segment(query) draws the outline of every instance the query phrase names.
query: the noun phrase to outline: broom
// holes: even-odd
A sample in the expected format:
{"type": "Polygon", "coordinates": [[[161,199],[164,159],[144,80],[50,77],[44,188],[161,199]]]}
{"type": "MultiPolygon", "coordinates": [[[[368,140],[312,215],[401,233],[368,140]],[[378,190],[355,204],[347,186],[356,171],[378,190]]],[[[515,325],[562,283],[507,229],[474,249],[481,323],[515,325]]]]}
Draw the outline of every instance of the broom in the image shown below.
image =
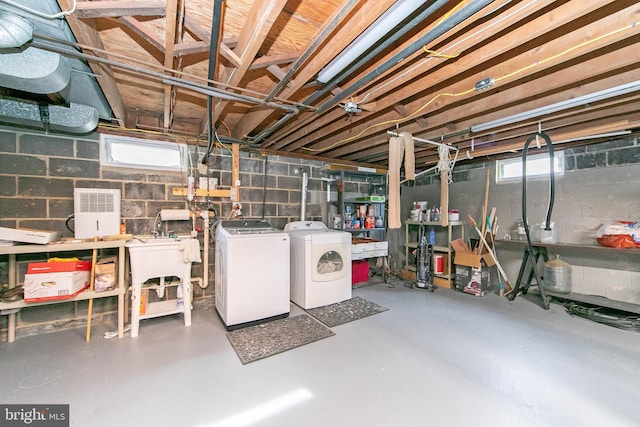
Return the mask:
{"type": "Polygon", "coordinates": [[[509,290],[512,290],[512,287],[508,279],[506,274],[500,264],[494,252],[494,249],[490,247],[487,243],[485,238],[474,219],[468,214],[468,218],[474,228],[480,237],[482,242],[487,248],[489,253],[495,262],[498,269],[499,274],[502,274],[503,277],[509,290]]]}

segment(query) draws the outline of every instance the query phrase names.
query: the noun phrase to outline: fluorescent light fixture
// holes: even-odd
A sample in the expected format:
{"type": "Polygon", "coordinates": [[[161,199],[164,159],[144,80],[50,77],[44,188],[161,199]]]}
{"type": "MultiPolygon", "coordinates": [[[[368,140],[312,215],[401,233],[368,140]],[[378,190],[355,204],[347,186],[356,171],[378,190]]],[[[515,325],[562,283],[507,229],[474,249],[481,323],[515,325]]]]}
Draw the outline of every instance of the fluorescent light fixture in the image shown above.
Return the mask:
{"type": "Polygon", "coordinates": [[[392,6],[362,33],[322,70],[318,75],[317,80],[322,83],[327,83],[354,61],[368,49],[374,45],[394,28],[400,22],[405,19],[425,3],[424,0],[399,0],[392,6]]]}
{"type": "Polygon", "coordinates": [[[471,132],[481,132],[486,130],[503,126],[549,114],[579,106],[611,98],[640,90],[640,81],[634,82],[618,86],[560,102],[543,107],[499,119],[470,127],[471,132]]]}

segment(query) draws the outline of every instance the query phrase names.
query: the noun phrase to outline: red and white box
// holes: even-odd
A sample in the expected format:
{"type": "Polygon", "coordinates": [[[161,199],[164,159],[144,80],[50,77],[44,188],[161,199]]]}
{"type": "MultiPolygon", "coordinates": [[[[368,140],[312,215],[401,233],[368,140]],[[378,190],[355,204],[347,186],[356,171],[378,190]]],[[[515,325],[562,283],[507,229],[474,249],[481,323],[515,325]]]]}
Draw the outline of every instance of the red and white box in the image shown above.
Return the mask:
{"type": "Polygon", "coordinates": [[[38,302],[71,298],[89,287],[91,266],[91,262],[87,261],[58,261],[54,262],[29,263],[24,283],[24,302],[38,302]]]}

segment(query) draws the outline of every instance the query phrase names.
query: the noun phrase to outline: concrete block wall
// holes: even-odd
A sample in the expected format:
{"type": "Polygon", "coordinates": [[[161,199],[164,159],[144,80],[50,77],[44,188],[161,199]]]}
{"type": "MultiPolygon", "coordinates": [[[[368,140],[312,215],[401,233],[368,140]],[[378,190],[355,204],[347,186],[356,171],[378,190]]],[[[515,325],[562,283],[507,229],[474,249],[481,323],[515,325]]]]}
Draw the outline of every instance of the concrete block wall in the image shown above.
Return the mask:
{"type": "MultiPolygon", "coordinates": [[[[640,200],[637,195],[640,182],[640,139],[632,137],[615,139],[607,142],[583,147],[565,149],[565,175],[556,177],[555,202],[551,219],[557,224],[560,242],[597,246],[596,233],[601,224],[619,220],[640,221],[640,200]]],[[[449,208],[459,208],[461,219],[466,222],[465,237],[478,237],[469,224],[466,215],[471,214],[477,222],[481,222],[484,201],[486,172],[490,174],[489,208],[496,207],[499,227],[498,238],[513,232],[514,225],[522,216],[522,183],[495,184],[495,161],[465,165],[462,161],[454,168],[453,181],[449,188],[449,208]]],[[[640,304],[640,253],[633,251],[624,254],[617,251],[589,251],[582,250],[560,252],[561,258],[572,265],[573,292],[604,296],[609,298],[640,304]]],[[[407,219],[413,202],[427,200],[431,206],[438,206],[440,198],[440,178],[432,174],[422,176],[414,183],[402,187],[402,217],[407,219]]],[[[527,211],[530,225],[543,222],[548,200],[548,179],[528,179],[527,192],[527,211]]],[[[500,260],[512,282],[516,279],[522,257],[522,248],[503,244],[498,247],[500,260]]],[[[404,228],[389,231],[390,250],[396,264],[404,266],[404,228]]],[[[556,151],[564,150],[562,145],[555,147],[556,151]]]]}
{"type": "MultiPolygon", "coordinates": [[[[69,215],[73,213],[73,189],[77,187],[86,188],[113,188],[122,190],[121,213],[128,233],[136,235],[148,235],[159,228],[154,226],[156,217],[161,209],[184,209],[190,206],[184,196],[173,196],[173,188],[186,186],[186,174],[129,169],[103,168],[100,163],[99,134],[71,137],[15,128],[0,127],[0,226],[41,229],[57,231],[64,237],[71,238],[73,234],[65,225],[69,215]]],[[[299,171],[305,167],[309,174],[306,216],[307,220],[323,220],[326,208],[321,177],[322,162],[313,162],[277,156],[264,157],[258,154],[241,151],[239,200],[244,218],[264,218],[281,230],[286,223],[300,218],[302,179],[299,171]]],[[[17,336],[79,326],[86,322],[87,302],[54,304],[23,309],[18,313],[17,336]]],[[[228,152],[221,152],[213,165],[202,173],[207,176],[217,177],[221,186],[231,186],[231,158],[228,152]]],[[[232,201],[218,198],[198,200],[195,207],[202,210],[213,207],[221,220],[229,218],[232,210],[232,201]]],[[[95,300],[93,311],[97,321],[114,319],[117,303],[115,297],[95,300]]],[[[194,285],[194,298],[213,295],[214,249],[209,252],[209,286],[204,289],[194,285]]],[[[191,221],[169,221],[160,228],[188,234],[192,226],[191,221]]],[[[43,260],[42,255],[19,256],[18,281],[23,281],[28,261],[43,260]]],[[[0,286],[8,284],[7,257],[0,257],[0,286]]],[[[203,277],[203,264],[193,264],[192,277],[203,277]]],[[[6,338],[6,316],[0,316],[0,339],[6,338]]],[[[86,258],[87,254],[63,253],[70,256],[76,255],[86,258]]],[[[101,256],[115,254],[106,250],[101,256]]],[[[196,162],[194,146],[190,148],[196,162]]],[[[214,227],[217,219],[211,219],[214,227]]]]}

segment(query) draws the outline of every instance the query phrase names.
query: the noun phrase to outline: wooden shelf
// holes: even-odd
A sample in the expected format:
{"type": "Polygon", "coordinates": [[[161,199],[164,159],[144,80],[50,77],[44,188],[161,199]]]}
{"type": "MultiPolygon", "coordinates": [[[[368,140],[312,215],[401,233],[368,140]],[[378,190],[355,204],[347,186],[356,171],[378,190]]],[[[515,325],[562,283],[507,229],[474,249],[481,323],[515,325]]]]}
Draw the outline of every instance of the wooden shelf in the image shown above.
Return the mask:
{"type": "MultiPolygon", "coordinates": [[[[231,189],[216,189],[212,190],[200,189],[196,189],[194,192],[195,196],[202,197],[212,197],[231,198],[231,189]]],[[[184,188],[173,188],[173,196],[187,196],[188,189],[184,188]]]]}
{"type": "MultiPolygon", "coordinates": [[[[640,255],[640,248],[616,248],[597,245],[592,245],[568,243],[545,243],[536,241],[532,242],[532,246],[539,247],[545,247],[551,249],[569,249],[602,252],[616,252],[628,254],[635,254],[640,255]]],[[[515,240],[495,239],[494,242],[502,244],[507,244],[521,246],[525,246],[528,242],[525,240],[515,240]]]]}
{"type": "Polygon", "coordinates": [[[74,296],[69,298],[36,302],[26,302],[22,299],[14,301],[0,303],[0,309],[4,311],[5,310],[52,304],[79,301],[115,296],[124,295],[124,288],[117,288],[113,290],[98,292],[86,290],[74,296]]]}
{"type": "Polygon", "coordinates": [[[15,339],[16,311],[29,307],[110,297],[118,296],[118,337],[123,338],[124,328],[125,264],[125,248],[126,240],[105,240],[96,242],[92,241],[64,241],[43,245],[17,245],[0,247],[0,255],[8,255],[9,288],[13,288],[18,285],[17,272],[17,255],[59,252],[91,251],[95,249],[101,249],[118,248],[118,270],[117,287],[113,290],[101,292],[89,291],[84,291],[70,298],[64,299],[28,303],[23,300],[0,302],[0,314],[8,316],[8,341],[12,343],[15,339]]]}

